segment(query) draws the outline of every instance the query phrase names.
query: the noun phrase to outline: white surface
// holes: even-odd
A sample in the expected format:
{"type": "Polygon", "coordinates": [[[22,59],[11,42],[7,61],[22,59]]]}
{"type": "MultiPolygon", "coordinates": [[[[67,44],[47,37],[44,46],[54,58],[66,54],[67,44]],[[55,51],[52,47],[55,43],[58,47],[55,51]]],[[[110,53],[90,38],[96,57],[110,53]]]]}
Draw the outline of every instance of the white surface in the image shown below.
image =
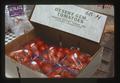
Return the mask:
{"type": "Polygon", "coordinates": [[[11,61],[10,58],[7,57],[7,55],[5,55],[5,74],[6,78],[18,78],[18,75],[16,67],[17,66],[16,63],[11,61]]]}
{"type": "Polygon", "coordinates": [[[109,15],[114,16],[114,6],[112,5],[77,5],[80,7],[90,10],[102,13],[109,15]]]}
{"type": "Polygon", "coordinates": [[[40,23],[41,24],[46,25],[53,28],[67,32],[84,38],[94,41],[99,43],[100,41],[101,36],[103,31],[107,16],[106,16],[102,14],[96,13],[92,11],[81,8],[77,6],[71,5],[36,5],[35,9],[34,10],[30,20],[34,22],[40,23]],[[72,18],[76,18],[78,19],[81,21],[81,18],[79,19],[79,16],[81,15],[85,17],[86,17],[86,19],[82,19],[84,23],[78,22],[73,19],[64,18],[59,15],[62,14],[66,15],[70,16],[72,18]],[[64,13],[61,11],[56,10],[56,8],[60,8],[61,10],[66,10],[67,11],[72,12],[70,13],[69,14],[69,15],[68,14],[68,13],[66,14],[65,13],[65,11],[64,12],[64,13]],[[86,15],[86,12],[93,13],[93,15],[91,16],[86,15]],[[100,19],[98,21],[97,15],[99,15],[100,19]],[[61,13],[59,14],[57,13],[61,13]]]}

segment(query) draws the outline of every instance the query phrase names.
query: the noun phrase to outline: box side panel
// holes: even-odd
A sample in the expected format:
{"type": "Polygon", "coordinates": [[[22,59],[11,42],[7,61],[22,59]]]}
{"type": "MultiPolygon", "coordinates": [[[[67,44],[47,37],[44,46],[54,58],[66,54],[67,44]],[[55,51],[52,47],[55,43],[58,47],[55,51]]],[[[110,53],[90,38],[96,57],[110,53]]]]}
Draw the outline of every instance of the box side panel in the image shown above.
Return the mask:
{"type": "Polygon", "coordinates": [[[18,75],[16,67],[16,63],[11,60],[8,56],[5,56],[5,74],[6,78],[18,78],[18,75]]]}
{"type": "Polygon", "coordinates": [[[91,77],[96,70],[99,66],[100,65],[103,53],[103,47],[101,47],[95,55],[94,54],[91,61],[86,67],[86,68],[81,71],[78,77],[79,79],[79,77],[83,78],[86,77],[84,78],[88,77],[86,78],[91,78],[91,77]]]}
{"type": "Polygon", "coordinates": [[[13,51],[18,50],[22,48],[23,48],[23,47],[26,43],[30,42],[30,40],[34,39],[36,36],[34,30],[32,30],[32,31],[21,36],[17,38],[11,42],[6,45],[5,46],[5,52],[8,56],[10,52],[13,51]]]}
{"type": "Polygon", "coordinates": [[[5,56],[6,60],[5,64],[6,62],[5,67],[5,74],[7,78],[19,78],[17,70],[16,66],[17,67],[19,68],[19,70],[21,78],[44,78],[48,77],[46,76],[40,72],[36,71],[34,71],[31,69],[25,66],[18,63],[11,59],[7,56],[6,57],[5,56]]]}
{"type": "Polygon", "coordinates": [[[100,47],[100,45],[99,44],[89,40],[79,37],[75,35],[74,35],[61,31],[55,29],[42,25],[32,22],[31,22],[34,26],[35,27],[35,31],[39,33],[37,34],[41,37],[49,44],[60,46],[60,40],[62,42],[62,46],[65,47],[72,47],[70,46],[76,47],[80,47],[81,51],[87,52],[91,54],[91,55],[95,54],[100,47]]]}
{"type": "Polygon", "coordinates": [[[54,29],[44,26],[41,25],[33,22],[31,22],[34,26],[35,27],[35,31],[37,35],[38,36],[42,38],[45,42],[51,45],[54,45],[59,46],[60,37],[59,33],[61,32],[57,31],[55,30],[57,29],[54,29]]]}
{"type": "Polygon", "coordinates": [[[23,65],[17,64],[20,69],[21,77],[24,78],[47,78],[47,76],[42,73],[31,69],[23,65]]]}

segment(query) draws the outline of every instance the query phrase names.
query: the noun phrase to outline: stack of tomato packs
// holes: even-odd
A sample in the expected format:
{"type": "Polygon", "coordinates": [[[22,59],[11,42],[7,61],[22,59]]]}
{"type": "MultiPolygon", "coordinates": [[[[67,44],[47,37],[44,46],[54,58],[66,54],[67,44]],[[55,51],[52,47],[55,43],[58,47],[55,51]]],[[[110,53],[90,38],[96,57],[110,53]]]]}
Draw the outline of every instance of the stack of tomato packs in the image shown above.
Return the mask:
{"type": "Polygon", "coordinates": [[[91,56],[90,55],[86,53],[82,53],[77,49],[75,48],[71,49],[59,47],[53,46],[48,46],[42,39],[38,38],[37,38],[32,41],[26,44],[23,49],[11,52],[9,56],[18,62],[34,70],[40,71],[47,75],[50,78],[73,78],[77,76],[82,68],[86,66],[90,61],[91,56]]]}

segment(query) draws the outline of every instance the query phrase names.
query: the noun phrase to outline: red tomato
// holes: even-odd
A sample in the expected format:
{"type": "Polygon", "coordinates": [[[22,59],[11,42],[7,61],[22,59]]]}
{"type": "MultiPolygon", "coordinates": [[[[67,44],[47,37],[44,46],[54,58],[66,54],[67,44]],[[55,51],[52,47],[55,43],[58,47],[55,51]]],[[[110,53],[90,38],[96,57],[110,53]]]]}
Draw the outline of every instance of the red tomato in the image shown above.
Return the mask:
{"type": "Polygon", "coordinates": [[[40,50],[43,51],[45,51],[46,48],[45,45],[41,45],[43,46],[40,46],[40,50]]]}
{"type": "Polygon", "coordinates": [[[35,43],[31,43],[30,46],[31,49],[34,53],[34,51],[38,51],[37,45],[35,43]]]}
{"type": "Polygon", "coordinates": [[[13,52],[12,52],[8,55],[12,58],[14,58],[15,54],[14,50],[13,52]]]}
{"type": "Polygon", "coordinates": [[[67,66],[71,65],[69,64],[71,63],[67,60],[64,60],[62,63],[67,66]]]}
{"type": "Polygon", "coordinates": [[[80,61],[84,64],[88,64],[90,61],[90,55],[88,54],[83,53],[85,54],[81,54],[81,56],[79,56],[80,61]]]}
{"type": "Polygon", "coordinates": [[[51,56],[51,58],[52,58],[50,62],[54,64],[58,63],[59,59],[55,56],[51,56]]]}
{"type": "Polygon", "coordinates": [[[87,59],[84,55],[80,55],[82,56],[79,56],[79,60],[83,63],[86,63],[87,59]]]}
{"type": "Polygon", "coordinates": [[[56,69],[57,74],[58,73],[62,72],[63,69],[64,68],[60,67],[56,69]]]}
{"type": "Polygon", "coordinates": [[[30,61],[29,57],[26,57],[24,58],[22,63],[25,64],[29,62],[30,61]]]}
{"type": "Polygon", "coordinates": [[[48,76],[50,78],[61,78],[61,73],[63,69],[61,68],[57,68],[55,71],[51,72],[48,76]]]}
{"type": "Polygon", "coordinates": [[[52,73],[51,72],[49,76],[48,74],[48,78],[61,78],[61,75],[57,74],[59,73],[53,72],[52,73]]]}
{"type": "Polygon", "coordinates": [[[71,64],[71,66],[70,67],[74,69],[76,69],[76,65],[75,64],[71,64]]]}
{"type": "Polygon", "coordinates": [[[77,54],[79,57],[80,55],[81,54],[79,50],[75,49],[72,51],[77,54]]]}
{"type": "Polygon", "coordinates": [[[15,54],[14,59],[17,61],[21,60],[20,59],[20,57],[16,55],[15,54]]]}
{"type": "Polygon", "coordinates": [[[31,50],[30,44],[27,44],[24,48],[28,50],[28,55],[31,56],[33,55],[32,48],[31,50]]]}
{"type": "Polygon", "coordinates": [[[25,56],[23,50],[17,50],[19,51],[15,51],[11,53],[10,52],[10,57],[16,60],[17,61],[21,61],[25,56]]]}
{"type": "Polygon", "coordinates": [[[30,63],[30,67],[34,70],[40,70],[38,63],[35,61],[31,61],[30,63]]]}
{"type": "Polygon", "coordinates": [[[54,47],[50,47],[48,51],[48,53],[49,59],[51,63],[57,63],[58,59],[56,55],[57,51],[58,50],[54,47]]]}
{"type": "Polygon", "coordinates": [[[64,52],[68,55],[72,54],[71,53],[70,49],[66,48],[65,47],[64,52]]]}
{"type": "Polygon", "coordinates": [[[44,62],[38,59],[33,60],[36,61],[40,69],[42,66],[42,65],[44,62]]]}
{"type": "Polygon", "coordinates": [[[24,52],[26,56],[31,57],[33,53],[31,50],[25,49],[24,48],[24,52]]]}
{"type": "Polygon", "coordinates": [[[23,53],[23,49],[21,52],[18,52],[18,56],[21,58],[24,58],[25,56],[24,51],[23,53]]]}
{"type": "Polygon", "coordinates": [[[58,51],[57,53],[57,57],[59,61],[64,58],[65,54],[62,52],[58,51]]]}
{"type": "Polygon", "coordinates": [[[46,44],[44,44],[45,48],[48,49],[48,45],[46,44]]]}
{"type": "Polygon", "coordinates": [[[65,53],[63,48],[58,48],[57,54],[56,54],[59,59],[60,60],[64,58],[65,57],[65,53]]]}
{"type": "Polygon", "coordinates": [[[64,52],[64,48],[58,48],[58,51],[63,52],[64,52]]]}
{"type": "Polygon", "coordinates": [[[69,72],[65,71],[64,70],[61,74],[63,78],[74,78],[74,76],[72,76],[69,72]]]}
{"type": "Polygon", "coordinates": [[[40,40],[41,41],[36,41],[36,45],[40,47],[40,46],[44,44],[44,42],[40,40]]]}
{"type": "Polygon", "coordinates": [[[48,54],[43,54],[45,55],[42,55],[45,60],[49,60],[49,58],[48,54]]]}
{"type": "Polygon", "coordinates": [[[30,44],[27,44],[23,47],[30,50],[31,50],[30,44]]]}
{"type": "Polygon", "coordinates": [[[67,59],[66,60],[71,63],[74,63],[74,59],[73,61],[72,55],[67,56],[67,59]]]}
{"type": "Polygon", "coordinates": [[[51,64],[47,63],[43,63],[41,69],[43,73],[48,74],[53,70],[53,66],[51,64]]]}

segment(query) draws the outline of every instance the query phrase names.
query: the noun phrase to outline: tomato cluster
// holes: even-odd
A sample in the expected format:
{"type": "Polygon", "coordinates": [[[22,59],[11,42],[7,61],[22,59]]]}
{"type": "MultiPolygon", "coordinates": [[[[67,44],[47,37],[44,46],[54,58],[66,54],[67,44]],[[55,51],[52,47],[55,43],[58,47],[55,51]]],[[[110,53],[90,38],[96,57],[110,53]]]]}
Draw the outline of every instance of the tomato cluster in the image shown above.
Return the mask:
{"type": "Polygon", "coordinates": [[[71,49],[66,48],[51,46],[47,45],[42,39],[38,38],[37,38],[32,41],[26,44],[23,48],[24,49],[22,49],[15,51],[14,51],[10,53],[10,57],[17,61],[18,62],[25,65],[34,70],[42,71],[45,74],[50,78],[72,78],[76,76],[83,67],[87,65],[90,61],[91,56],[89,54],[85,53],[81,53],[80,50],[76,49],[77,48],[71,49]],[[76,72],[77,70],[77,74],[76,72]]]}

